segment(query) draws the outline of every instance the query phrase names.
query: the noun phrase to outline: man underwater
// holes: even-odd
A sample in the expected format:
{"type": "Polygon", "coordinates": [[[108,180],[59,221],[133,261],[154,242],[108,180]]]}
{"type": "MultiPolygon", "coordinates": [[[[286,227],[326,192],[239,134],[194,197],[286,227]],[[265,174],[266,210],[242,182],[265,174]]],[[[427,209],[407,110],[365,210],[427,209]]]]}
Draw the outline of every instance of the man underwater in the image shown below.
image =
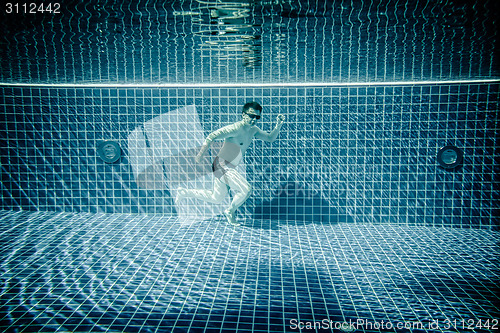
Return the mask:
{"type": "Polygon", "coordinates": [[[197,163],[200,163],[204,154],[208,149],[213,141],[220,141],[224,140],[224,144],[213,162],[212,167],[215,176],[213,190],[206,190],[178,188],[176,202],[183,198],[190,197],[199,199],[213,203],[221,203],[228,192],[227,185],[235,192],[230,206],[223,212],[230,224],[239,225],[236,220],[236,211],[246,200],[250,196],[252,188],[249,183],[235,168],[241,161],[254,137],[269,142],[275,141],[284,122],[285,118],[282,114],[277,116],[277,125],[270,134],[255,126],[256,122],[261,118],[262,108],[257,102],[248,102],[243,107],[242,115],[243,119],[237,122],[219,129],[208,135],[200,151],[195,159],[197,163]]]}

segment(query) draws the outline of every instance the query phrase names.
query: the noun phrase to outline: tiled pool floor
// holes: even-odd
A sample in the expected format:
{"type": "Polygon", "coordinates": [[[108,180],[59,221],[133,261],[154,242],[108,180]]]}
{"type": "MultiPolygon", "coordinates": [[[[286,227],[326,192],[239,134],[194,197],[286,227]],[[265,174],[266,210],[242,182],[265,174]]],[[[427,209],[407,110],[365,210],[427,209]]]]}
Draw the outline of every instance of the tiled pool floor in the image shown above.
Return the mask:
{"type": "Polygon", "coordinates": [[[0,330],[10,332],[72,331],[147,332],[282,332],[315,331],[322,332],[337,331],[342,322],[352,322],[351,328],[344,324],[342,330],[360,332],[401,331],[424,332],[453,331],[492,331],[500,316],[499,299],[500,264],[499,259],[499,233],[486,230],[383,225],[327,224],[251,220],[239,227],[233,227],[219,219],[194,222],[154,215],[88,214],[2,211],[0,217],[1,267],[0,330]]]}

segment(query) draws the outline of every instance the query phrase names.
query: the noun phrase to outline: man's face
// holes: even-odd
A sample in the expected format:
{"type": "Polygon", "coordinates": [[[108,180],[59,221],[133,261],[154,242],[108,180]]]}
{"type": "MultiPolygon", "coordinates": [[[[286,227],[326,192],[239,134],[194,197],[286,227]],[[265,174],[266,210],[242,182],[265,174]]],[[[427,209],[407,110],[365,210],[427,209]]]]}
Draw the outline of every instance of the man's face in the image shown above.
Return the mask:
{"type": "Polygon", "coordinates": [[[243,117],[246,123],[250,125],[255,125],[255,124],[259,118],[260,120],[261,112],[252,108],[249,108],[243,115],[243,117]]]}

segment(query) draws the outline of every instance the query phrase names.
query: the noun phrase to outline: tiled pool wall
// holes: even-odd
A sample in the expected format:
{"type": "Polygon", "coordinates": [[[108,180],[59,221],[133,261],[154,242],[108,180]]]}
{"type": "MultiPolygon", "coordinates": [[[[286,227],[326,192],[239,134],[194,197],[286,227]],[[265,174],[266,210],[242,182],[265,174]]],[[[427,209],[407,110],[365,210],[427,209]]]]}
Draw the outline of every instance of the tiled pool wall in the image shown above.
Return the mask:
{"type": "Polygon", "coordinates": [[[209,88],[194,87],[162,88],[153,87],[121,88],[0,86],[0,126],[8,130],[1,130],[1,209],[117,213],[153,213],[177,215],[169,189],[146,190],[138,187],[130,160],[127,139],[131,132],[157,116],[193,104],[205,134],[240,119],[242,105],[249,100],[256,100],[265,108],[259,126],[270,132],[279,113],[286,115],[286,122],[277,141],[272,144],[256,140],[245,157],[246,175],[253,187],[253,194],[241,209],[248,217],[268,219],[295,219],[320,223],[347,222],[496,228],[499,224],[499,194],[495,186],[499,180],[498,117],[499,84],[444,84],[438,85],[327,87],[231,87],[209,88]],[[440,167],[435,159],[438,149],[447,145],[455,145],[464,151],[464,165],[450,171],[440,167]],[[117,163],[107,164],[97,156],[96,146],[104,140],[114,140],[121,146],[123,156],[117,163]]]}

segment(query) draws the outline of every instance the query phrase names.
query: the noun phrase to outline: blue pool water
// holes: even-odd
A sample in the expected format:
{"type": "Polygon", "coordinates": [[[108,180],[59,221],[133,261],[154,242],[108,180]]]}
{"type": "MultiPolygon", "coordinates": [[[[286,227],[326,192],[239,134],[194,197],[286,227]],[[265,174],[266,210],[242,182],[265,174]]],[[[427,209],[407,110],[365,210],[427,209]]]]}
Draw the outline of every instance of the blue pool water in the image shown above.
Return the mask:
{"type": "Polygon", "coordinates": [[[0,276],[0,331],[13,332],[496,332],[499,326],[499,160],[498,127],[500,74],[496,49],[498,1],[305,1],[220,1],[210,0],[134,1],[92,0],[60,2],[60,14],[46,9],[24,14],[22,5],[5,5],[0,12],[0,276]],[[271,132],[279,113],[287,118],[276,143],[255,140],[238,168],[254,189],[238,213],[239,227],[229,225],[220,214],[230,200],[215,205],[192,199],[173,202],[178,187],[210,188],[214,179],[210,167],[193,161],[208,133],[241,119],[241,106],[252,99],[264,106],[258,127],[271,132]],[[450,145],[464,155],[460,165],[447,169],[438,162],[438,152],[450,145]]]}

